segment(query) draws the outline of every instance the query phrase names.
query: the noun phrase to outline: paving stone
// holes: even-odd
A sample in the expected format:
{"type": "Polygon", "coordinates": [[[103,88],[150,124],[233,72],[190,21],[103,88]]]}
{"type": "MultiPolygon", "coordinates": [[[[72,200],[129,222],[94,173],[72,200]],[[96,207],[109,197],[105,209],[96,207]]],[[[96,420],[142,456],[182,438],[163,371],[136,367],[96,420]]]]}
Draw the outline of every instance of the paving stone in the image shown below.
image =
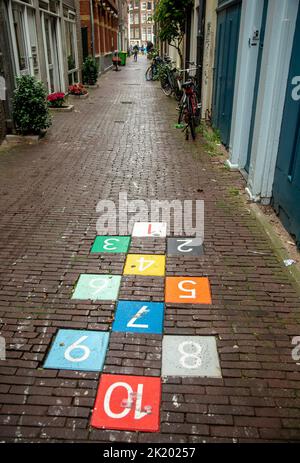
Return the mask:
{"type": "Polygon", "coordinates": [[[204,254],[203,243],[202,239],[198,238],[184,238],[168,238],[167,245],[167,252],[168,256],[172,256],[176,255],[183,256],[181,255],[194,256],[201,256],[204,254]]]}
{"type": "Polygon", "coordinates": [[[130,236],[97,236],[92,246],[91,253],[126,253],[128,250],[130,242],[130,236]]]}
{"type": "Polygon", "coordinates": [[[116,300],[117,298],[121,280],[121,276],[113,275],[82,274],[79,278],[74,292],[71,299],[96,300],[116,300]]]}
{"type": "Polygon", "coordinates": [[[163,276],[165,273],[165,255],[150,255],[128,254],[127,257],[124,270],[124,275],[131,275],[154,276],[163,276]]]}
{"type": "Polygon", "coordinates": [[[218,356],[215,337],[195,336],[163,336],[162,376],[178,376],[182,377],[186,376],[207,377],[221,377],[221,371],[218,356]]]}
{"type": "MultiPolygon", "coordinates": [[[[176,121],[176,102],[163,96],[158,85],[145,81],[144,76],[148,61],[142,56],[137,69],[129,59],[122,72],[101,76],[99,88],[93,90],[93,99],[77,101],[75,112],[65,115],[55,113],[52,126],[38,146],[20,146],[0,152],[0,331],[7,344],[7,361],[0,361],[0,392],[5,401],[0,409],[1,442],[66,441],[176,443],[214,442],[299,441],[299,367],[291,358],[292,336],[299,336],[299,298],[288,272],[282,265],[264,232],[241,197],[246,184],[240,173],[224,169],[224,156],[210,158],[200,135],[195,142],[186,142],[181,132],[171,128],[176,121]],[[119,299],[164,303],[165,277],[123,275],[126,253],[90,253],[98,230],[99,214],[96,209],[100,199],[113,200],[117,208],[120,192],[127,192],[128,199],[143,200],[149,208],[152,200],[205,200],[205,238],[203,255],[166,255],[166,276],[209,278],[213,304],[165,303],[164,334],[175,336],[217,336],[222,378],[186,377],[162,377],[161,432],[137,432],[90,429],[91,401],[96,395],[100,372],[43,369],[43,360],[28,358],[28,353],[46,355],[59,329],[110,331],[115,313],[115,302],[111,300],[72,299],[72,293],[80,274],[121,276],[119,299]],[[234,424],[236,418],[279,418],[280,422],[258,420],[234,424]],[[230,193],[233,187],[242,192],[237,197],[230,193]],[[36,425],[39,418],[45,422],[44,428],[36,425]],[[74,419],[79,432],[71,432],[74,419]],[[216,413],[216,423],[207,415],[216,413]],[[122,105],[120,101],[133,101],[131,105],[122,105]],[[124,120],[125,124],[115,124],[114,120],[124,120]],[[55,426],[51,418],[60,418],[55,426]],[[61,419],[70,421],[63,427],[61,419]]],[[[162,335],[112,332],[103,370],[105,374],[134,375],[157,377],[161,376],[162,335]]],[[[129,254],[165,255],[168,238],[190,238],[191,232],[179,232],[171,220],[167,237],[131,237],[129,254]]],[[[130,212],[131,229],[117,229],[113,221],[106,223],[105,236],[129,236],[136,221],[153,222],[149,209],[145,217],[135,217],[136,211],[130,212]]],[[[120,225],[128,225],[123,218],[120,225]]]]}
{"type": "Polygon", "coordinates": [[[144,333],[162,334],[163,329],[163,322],[164,304],[161,303],[138,301],[118,301],[115,318],[112,328],[113,331],[144,333]]]}
{"type": "Polygon", "coordinates": [[[59,330],[44,364],[44,368],[65,369],[89,371],[101,371],[104,363],[109,340],[109,332],[103,332],[76,330],[59,330]]]}

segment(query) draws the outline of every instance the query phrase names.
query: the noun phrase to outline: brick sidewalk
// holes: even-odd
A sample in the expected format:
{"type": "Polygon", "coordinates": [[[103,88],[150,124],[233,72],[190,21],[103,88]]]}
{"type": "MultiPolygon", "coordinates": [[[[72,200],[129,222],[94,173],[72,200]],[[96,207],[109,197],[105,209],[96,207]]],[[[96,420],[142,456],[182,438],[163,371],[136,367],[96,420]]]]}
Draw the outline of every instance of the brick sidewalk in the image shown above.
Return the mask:
{"type": "MultiPolygon", "coordinates": [[[[232,193],[234,188],[244,187],[240,174],[230,172],[204,152],[202,140],[186,142],[182,133],[172,127],[176,121],[175,102],[162,95],[158,85],[144,81],[145,59],[141,57],[137,65],[131,62],[118,73],[111,72],[101,77],[99,89],[91,91],[91,98],[76,103],[76,113],[56,114],[53,126],[47,136],[39,145],[17,147],[0,154],[0,228],[1,240],[0,327],[7,344],[7,361],[0,361],[0,439],[6,442],[70,441],[127,442],[201,442],[300,441],[300,418],[299,367],[291,357],[292,337],[299,335],[299,299],[285,269],[276,257],[265,234],[249,211],[242,197],[232,193]],[[129,199],[205,199],[205,255],[201,257],[167,257],[166,276],[204,276],[209,278],[212,292],[212,305],[187,305],[165,304],[164,335],[208,335],[216,337],[223,379],[167,377],[163,379],[159,434],[91,429],[90,420],[98,385],[99,373],[43,369],[44,360],[58,329],[110,330],[115,309],[115,302],[75,301],[71,299],[73,288],[81,273],[122,275],[126,254],[91,255],[90,250],[96,235],[97,204],[100,199],[118,200],[119,191],[127,191],[129,199]]],[[[162,335],[113,333],[111,337],[103,372],[110,374],[161,376],[162,335]]],[[[122,277],[119,299],[164,301],[164,277],[122,277]]],[[[133,238],[129,252],[139,253],[166,254],[165,239],[133,238]]]]}

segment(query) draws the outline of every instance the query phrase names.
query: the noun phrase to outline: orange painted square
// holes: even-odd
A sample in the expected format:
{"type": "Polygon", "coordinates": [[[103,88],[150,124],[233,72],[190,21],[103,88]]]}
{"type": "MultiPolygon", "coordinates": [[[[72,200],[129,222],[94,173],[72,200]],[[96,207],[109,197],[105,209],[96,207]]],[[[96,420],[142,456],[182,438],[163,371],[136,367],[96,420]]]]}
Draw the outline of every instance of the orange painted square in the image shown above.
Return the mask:
{"type": "Polygon", "coordinates": [[[209,279],[206,277],[166,277],[165,302],[168,303],[193,304],[211,304],[212,302],[210,286],[209,279]]]}

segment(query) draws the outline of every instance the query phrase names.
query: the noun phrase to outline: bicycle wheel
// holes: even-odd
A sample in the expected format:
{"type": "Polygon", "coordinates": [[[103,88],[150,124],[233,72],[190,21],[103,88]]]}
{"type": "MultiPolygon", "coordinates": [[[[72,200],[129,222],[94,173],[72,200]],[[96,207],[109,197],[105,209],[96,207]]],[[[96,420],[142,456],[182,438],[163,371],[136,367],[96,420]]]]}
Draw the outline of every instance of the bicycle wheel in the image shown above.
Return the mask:
{"type": "Polygon", "coordinates": [[[170,84],[169,80],[167,77],[161,80],[161,86],[162,90],[166,96],[171,96],[172,92],[172,88],[170,84]]]}
{"type": "Polygon", "coordinates": [[[195,123],[194,115],[193,117],[190,113],[189,121],[189,125],[191,133],[193,140],[197,139],[196,138],[195,123]]]}
{"type": "Polygon", "coordinates": [[[145,74],[145,76],[147,81],[152,81],[153,79],[153,71],[152,64],[147,70],[145,74]]]}

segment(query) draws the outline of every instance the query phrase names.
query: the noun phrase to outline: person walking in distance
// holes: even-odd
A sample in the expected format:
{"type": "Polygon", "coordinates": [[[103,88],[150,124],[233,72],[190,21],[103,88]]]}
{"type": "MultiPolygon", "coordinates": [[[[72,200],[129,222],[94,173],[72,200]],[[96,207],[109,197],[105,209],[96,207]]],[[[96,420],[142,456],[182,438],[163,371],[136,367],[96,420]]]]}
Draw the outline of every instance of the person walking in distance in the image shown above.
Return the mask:
{"type": "Polygon", "coordinates": [[[138,44],[135,44],[133,48],[134,56],[134,61],[137,62],[137,58],[139,50],[139,48],[138,44]]]}

